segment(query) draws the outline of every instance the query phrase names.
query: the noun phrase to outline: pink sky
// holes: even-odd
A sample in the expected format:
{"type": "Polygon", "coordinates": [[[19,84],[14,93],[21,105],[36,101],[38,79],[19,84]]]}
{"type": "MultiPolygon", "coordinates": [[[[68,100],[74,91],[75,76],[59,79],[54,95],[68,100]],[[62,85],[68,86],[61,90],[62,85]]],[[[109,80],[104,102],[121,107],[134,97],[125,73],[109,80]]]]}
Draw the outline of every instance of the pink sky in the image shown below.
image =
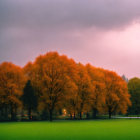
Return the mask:
{"type": "Polygon", "coordinates": [[[16,64],[21,66],[25,65],[29,61],[33,61],[39,54],[43,54],[49,51],[57,51],[61,54],[64,54],[78,62],[86,63],[90,63],[95,66],[116,71],[117,73],[121,75],[125,74],[128,78],[136,77],[134,76],[140,77],[140,43],[139,39],[140,35],[140,1],[136,0],[116,0],[118,1],[110,0],[66,0],[23,0],[0,0],[0,31],[0,62],[7,61],[11,61],[16,64]]]}

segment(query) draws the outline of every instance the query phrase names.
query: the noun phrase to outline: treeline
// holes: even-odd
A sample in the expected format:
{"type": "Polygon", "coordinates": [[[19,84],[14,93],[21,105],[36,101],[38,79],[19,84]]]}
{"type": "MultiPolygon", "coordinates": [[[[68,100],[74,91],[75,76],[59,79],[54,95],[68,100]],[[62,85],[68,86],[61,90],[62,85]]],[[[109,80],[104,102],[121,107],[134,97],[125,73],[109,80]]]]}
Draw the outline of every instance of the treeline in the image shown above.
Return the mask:
{"type": "Polygon", "coordinates": [[[21,68],[11,63],[5,62],[0,65],[0,120],[10,120],[22,119],[27,116],[30,120],[37,119],[41,120],[48,119],[52,122],[53,117],[63,116],[68,117],[72,119],[82,119],[83,116],[89,117],[92,113],[92,118],[96,118],[97,114],[108,114],[110,119],[112,114],[123,114],[127,113],[128,107],[131,106],[130,96],[128,93],[127,83],[119,76],[114,72],[95,67],[89,64],[85,65],[78,63],[64,55],[60,55],[56,52],[50,52],[44,55],[40,55],[33,63],[29,62],[25,67],[21,68]]]}

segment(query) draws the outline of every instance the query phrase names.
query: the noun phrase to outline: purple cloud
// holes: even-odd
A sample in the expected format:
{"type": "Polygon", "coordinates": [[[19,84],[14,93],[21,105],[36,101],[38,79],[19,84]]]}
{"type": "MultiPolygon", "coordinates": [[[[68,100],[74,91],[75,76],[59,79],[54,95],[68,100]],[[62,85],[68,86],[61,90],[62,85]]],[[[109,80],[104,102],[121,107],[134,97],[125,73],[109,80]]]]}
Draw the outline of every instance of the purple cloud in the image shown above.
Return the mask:
{"type": "Polygon", "coordinates": [[[5,61],[11,61],[17,64],[22,66],[26,64],[28,60],[34,60],[35,57],[42,53],[49,51],[57,51],[62,54],[64,53],[78,61],[85,63],[89,62],[96,66],[102,67],[114,70],[120,74],[120,75],[125,74],[129,77],[138,76],[140,77],[140,67],[137,62],[140,58],[140,51],[139,46],[140,44],[137,37],[139,36],[140,28],[139,22],[140,16],[140,2],[137,0],[93,0],[50,0],[0,0],[0,62],[5,61]]]}

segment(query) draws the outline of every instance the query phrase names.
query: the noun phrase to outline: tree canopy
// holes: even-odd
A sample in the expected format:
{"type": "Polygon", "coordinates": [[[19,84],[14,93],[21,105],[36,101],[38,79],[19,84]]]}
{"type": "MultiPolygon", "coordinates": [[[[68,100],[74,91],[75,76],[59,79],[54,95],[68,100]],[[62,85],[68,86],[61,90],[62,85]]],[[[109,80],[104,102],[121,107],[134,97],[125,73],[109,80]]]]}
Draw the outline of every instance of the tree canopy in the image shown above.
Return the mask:
{"type": "MultiPolygon", "coordinates": [[[[60,55],[56,52],[50,52],[43,55],[37,57],[34,62],[29,62],[22,68],[19,67],[11,63],[5,62],[0,65],[0,110],[1,116],[7,115],[9,110],[11,115],[12,120],[16,115],[17,109],[22,108],[28,111],[29,120],[31,118],[31,114],[34,113],[41,115],[44,111],[49,114],[49,120],[52,121],[54,114],[60,114],[61,110],[65,110],[68,116],[72,118],[78,118],[82,119],[83,115],[88,115],[91,111],[95,119],[97,114],[104,114],[108,113],[110,118],[112,114],[121,113],[127,113],[127,108],[131,105],[130,96],[128,93],[127,83],[116,73],[111,71],[100,68],[97,68],[89,64],[85,65],[78,63],[64,55],[60,55]]],[[[136,82],[139,80],[131,80],[128,85],[131,95],[135,89],[131,85],[136,81],[135,87],[140,82],[136,82]]],[[[135,95],[139,94],[139,88],[136,87],[137,91],[135,95]]]]}

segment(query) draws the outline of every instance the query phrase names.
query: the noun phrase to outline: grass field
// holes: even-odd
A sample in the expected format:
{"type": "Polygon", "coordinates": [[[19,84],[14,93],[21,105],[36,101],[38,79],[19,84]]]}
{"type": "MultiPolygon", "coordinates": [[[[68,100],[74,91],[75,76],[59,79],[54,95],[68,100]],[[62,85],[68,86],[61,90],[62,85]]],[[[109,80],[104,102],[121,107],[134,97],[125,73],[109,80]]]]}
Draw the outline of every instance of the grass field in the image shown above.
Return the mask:
{"type": "Polygon", "coordinates": [[[123,119],[119,120],[120,119],[116,120],[107,120],[87,121],[64,121],[44,122],[22,122],[0,123],[0,140],[140,140],[140,120],[127,120],[123,119]]]}

